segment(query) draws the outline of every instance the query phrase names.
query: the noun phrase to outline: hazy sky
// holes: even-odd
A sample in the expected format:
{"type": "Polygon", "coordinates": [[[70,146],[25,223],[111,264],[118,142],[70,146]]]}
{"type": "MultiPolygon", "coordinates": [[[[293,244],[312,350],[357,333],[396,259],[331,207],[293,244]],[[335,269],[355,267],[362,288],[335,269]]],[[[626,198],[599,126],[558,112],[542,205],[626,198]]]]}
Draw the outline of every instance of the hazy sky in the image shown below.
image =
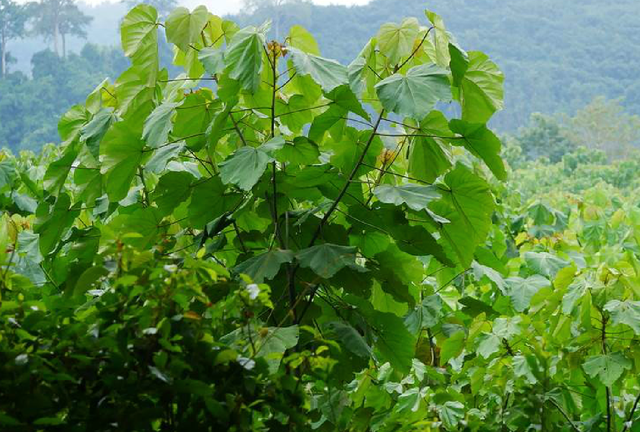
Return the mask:
{"type": "MultiPolygon", "coordinates": [[[[242,6],[242,0],[178,0],[186,6],[193,7],[202,4],[206,5],[211,12],[218,14],[230,13],[239,11],[242,6]]],[[[366,4],[369,0],[311,0],[316,4],[320,4],[324,5],[331,4],[341,4],[345,5],[366,4]]]]}
{"type": "MultiPolygon", "coordinates": [[[[242,0],[178,0],[179,3],[190,8],[203,4],[213,13],[219,15],[238,12],[242,7],[242,0]]],[[[321,5],[335,4],[346,5],[362,5],[368,3],[369,0],[312,0],[313,3],[321,5]]],[[[116,2],[121,0],[79,0],[83,2],[94,5],[101,3],[105,1],[112,2],[116,2]]]]}

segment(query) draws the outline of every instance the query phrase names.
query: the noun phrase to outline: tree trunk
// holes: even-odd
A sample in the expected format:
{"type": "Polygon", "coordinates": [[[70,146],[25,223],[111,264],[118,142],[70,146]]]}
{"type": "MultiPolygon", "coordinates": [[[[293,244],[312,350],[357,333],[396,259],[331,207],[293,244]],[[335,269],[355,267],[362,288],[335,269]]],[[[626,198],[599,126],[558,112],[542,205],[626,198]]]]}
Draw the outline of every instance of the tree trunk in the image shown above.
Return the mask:
{"type": "Polygon", "coordinates": [[[62,57],[65,58],[66,58],[66,38],[64,33],[61,33],[62,47],[62,57]]]}
{"type": "Polygon", "coordinates": [[[1,72],[0,77],[3,78],[6,76],[6,43],[5,30],[3,27],[1,32],[0,39],[0,53],[1,61],[0,59],[1,67],[1,72]]]}
{"type": "Polygon", "coordinates": [[[53,37],[54,47],[54,51],[57,56],[60,56],[59,43],[58,39],[59,37],[59,26],[57,13],[54,17],[54,32],[53,37]]]}

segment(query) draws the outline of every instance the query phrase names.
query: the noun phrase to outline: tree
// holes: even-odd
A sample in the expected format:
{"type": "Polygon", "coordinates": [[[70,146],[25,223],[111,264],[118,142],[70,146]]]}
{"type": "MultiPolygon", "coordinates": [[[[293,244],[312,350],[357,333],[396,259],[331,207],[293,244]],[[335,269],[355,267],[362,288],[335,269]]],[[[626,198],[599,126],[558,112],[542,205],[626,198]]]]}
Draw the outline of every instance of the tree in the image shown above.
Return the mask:
{"type": "Polygon", "coordinates": [[[515,138],[516,142],[520,145],[525,156],[529,159],[537,159],[540,157],[547,157],[552,163],[559,162],[562,158],[562,156],[576,148],[575,143],[566,136],[562,125],[557,118],[547,115],[539,113],[533,113],[530,118],[529,123],[526,127],[521,128],[515,138]]]}
{"type": "Polygon", "coordinates": [[[309,3],[311,2],[308,0],[243,0],[243,4],[247,12],[260,15],[265,15],[272,19],[272,24],[274,33],[274,37],[276,40],[280,39],[280,35],[283,19],[287,14],[291,6],[309,3]]]}
{"type": "Polygon", "coordinates": [[[640,145],[640,116],[627,114],[621,104],[622,99],[607,100],[604,96],[596,97],[590,104],[579,110],[572,118],[565,119],[567,136],[573,141],[590,148],[599,149],[605,152],[610,159],[624,158],[632,147],[640,145]]]}
{"type": "Polygon", "coordinates": [[[0,72],[0,78],[4,78],[7,72],[8,54],[7,44],[10,40],[22,37],[25,32],[25,24],[27,16],[24,6],[19,5],[11,0],[0,0],[0,61],[1,65],[0,72]]]}
{"type": "Polygon", "coordinates": [[[62,57],[66,56],[66,35],[73,35],[85,38],[86,36],[85,28],[91,22],[92,18],[81,12],[73,0],[42,0],[37,3],[31,3],[30,7],[33,20],[33,32],[53,42],[54,50],[55,54],[62,57]]]}

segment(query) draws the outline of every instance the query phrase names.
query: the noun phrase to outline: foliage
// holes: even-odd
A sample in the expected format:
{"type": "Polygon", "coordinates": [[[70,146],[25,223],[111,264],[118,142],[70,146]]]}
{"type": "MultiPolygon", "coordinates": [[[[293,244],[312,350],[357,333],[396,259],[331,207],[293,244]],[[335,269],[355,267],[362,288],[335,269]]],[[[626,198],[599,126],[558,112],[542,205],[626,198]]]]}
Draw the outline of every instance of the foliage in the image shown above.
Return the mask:
{"type": "MultiPolygon", "coordinates": [[[[310,33],[296,26],[283,41],[267,41],[268,25],[241,28],[200,8],[174,10],[161,26],[151,5],[139,5],[122,22],[122,43],[132,65],[113,82],[105,81],[59,120],[62,146],[0,159],[0,257],[1,263],[0,420],[5,430],[244,430],[395,431],[426,430],[633,430],[639,397],[636,337],[640,332],[639,211],[632,194],[638,170],[635,161],[621,161],[611,171],[628,170],[617,186],[593,182],[578,195],[557,194],[557,184],[533,191],[545,168],[538,160],[512,172],[509,184],[498,138],[484,123],[502,106],[502,75],[483,53],[462,51],[437,14],[385,25],[348,66],[321,56],[310,33]],[[185,70],[173,79],[161,65],[158,44],[161,27],[174,47],[174,62],[185,70]],[[450,121],[437,107],[461,113],[450,121]]],[[[551,167],[562,182],[605,161],[603,153],[578,149],[551,167]]]]}
{"type": "Polygon", "coordinates": [[[9,74],[6,79],[0,81],[0,146],[16,150],[23,149],[38,150],[44,143],[59,142],[56,117],[79,100],[83,100],[89,92],[107,76],[116,76],[126,68],[126,59],[119,50],[102,48],[94,45],[88,45],[78,54],[70,54],[63,60],[50,51],[44,51],[35,55],[32,61],[33,71],[31,79],[20,73],[9,74]]]}

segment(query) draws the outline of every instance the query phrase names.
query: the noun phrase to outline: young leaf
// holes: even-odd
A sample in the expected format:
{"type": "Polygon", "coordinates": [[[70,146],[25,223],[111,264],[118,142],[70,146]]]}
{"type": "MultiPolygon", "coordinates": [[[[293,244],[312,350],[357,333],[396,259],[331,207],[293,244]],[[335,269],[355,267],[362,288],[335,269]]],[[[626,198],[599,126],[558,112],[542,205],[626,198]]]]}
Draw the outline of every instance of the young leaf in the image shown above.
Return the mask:
{"type": "Polygon", "coordinates": [[[387,58],[389,65],[394,65],[398,64],[401,58],[409,56],[414,48],[414,42],[418,34],[420,26],[417,19],[413,18],[406,18],[401,24],[391,23],[387,23],[382,25],[377,35],[378,46],[381,52],[387,58]]]}
{"type": "Polygon", "coordinates": [[[173,43],[186,53],[190,48],[190,45],[201,39],[201,33],[207,24],[209,15],[205,6],[198,6],[191,13],[186,7],[179,7],[174,9],[168,17],[165,23],[167,38],[169,42],[173,43]]]}

